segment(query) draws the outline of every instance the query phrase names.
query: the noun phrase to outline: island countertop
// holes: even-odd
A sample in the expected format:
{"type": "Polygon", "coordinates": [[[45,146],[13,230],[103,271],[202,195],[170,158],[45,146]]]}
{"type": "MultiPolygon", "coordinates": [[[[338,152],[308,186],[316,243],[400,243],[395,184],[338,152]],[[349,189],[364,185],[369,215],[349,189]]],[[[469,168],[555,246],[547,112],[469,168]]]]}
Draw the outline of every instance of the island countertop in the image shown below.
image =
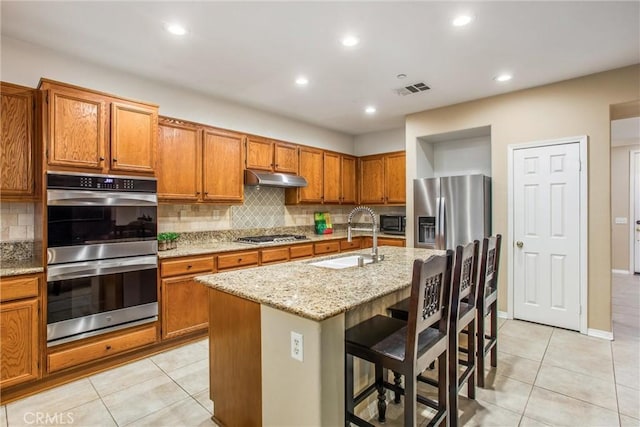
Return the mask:
{"type": "MultiPolygon", "coordinates": [[[[312,320],[321,321],[398,290],[410,286],[413,261],[417,258],[425,259],[432,255],[444,254],[444,251],[423,249],[384,246],[379,248],[379,253],[386,257],[383,261],[363,267],[354,267],[342,269],[333,269],[310,265],[321,260],[344,257],[345,254],[328,256],[260,267],[195,277],[196,280],[212,288],[312,320]]],[[[370,254],[368,249],[348,253],[349,255],[370,254]]]]}

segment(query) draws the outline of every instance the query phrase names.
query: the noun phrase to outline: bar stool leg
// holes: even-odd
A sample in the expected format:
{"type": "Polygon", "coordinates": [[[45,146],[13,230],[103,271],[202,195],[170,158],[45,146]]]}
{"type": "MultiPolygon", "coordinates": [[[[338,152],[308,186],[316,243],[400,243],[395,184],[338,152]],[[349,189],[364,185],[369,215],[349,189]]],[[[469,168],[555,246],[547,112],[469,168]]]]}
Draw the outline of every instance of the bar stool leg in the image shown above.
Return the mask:
{"type": "Polygon", "coordinates": [[[494,301],[491,306],[490,311],[491,309],[491,335],[492,339],[495,339],[495,343],[491,350],[491,366],[497,367],[497,359],[498,347],[497,338],[498,334],[497,313],[497,301],[494,301]]]}
{"type": "Polygon", "coordinates": [[[476,368],[477,376],[477,386],[484,388],[485,366],[485,321],[484,310],[478,308],[477,314],[477,318],[478,322],[477,327],[477,346],[476,350],[477,354],[477,364],[476,368]]]}
{"type": "Polygon", "coordinates": [[[417,374],[410,374],[405,376],[405,389],[404,412],[404,423],[405,427],[416,427],[417,393],[417,387],[416,380],[417,374]]]}
{"type": "Polygon", "coordinates": [[[458,345],[457,328],[451,328],[449,334],[455,334],[455,339],[449,339],[448,357],[449,361],[448,366],[448,388],[449,398],[448,396],[449,407],[450,427],[457,427],[458,423],[458,345]]]}
{"type": "Polygon", "coordinates": [[[378,419],[381,423],[386,421],[386,391],[383,382],[383,377],[386,370],[382,368],[382,365],[376,363],[375,368],[375,378],[376,386],[378,393],[378,400],[377,404],[378,408],[378,419]]]}
{"type": "MultiPolygon", "coordinates": [[[[394,384],[399,387],[401,386],[401,376],[402,375],[397,372],[393,372],[394,376],[394,384]]],[[[395,404],[399,404],[401,400],[401,393],[396,391],[395,393],[394,391],[394,402],[395,404]]]]}
{"type": "Polygon", "coordinates": [[[350,420],[350,414],[354,414],[354,385],[353,362],[353,356],[349,354],[346,354],[345,359],[345,426],[348,427],[351,425],[350,420]]]}
{"type": "MultiPolygon", "coordinates": [[[[468,366],[475,369],[476,348],[475,347],[476,320],[474,319],[469,323],[468,328],[468,347],[467,360],[468,366]]],[[[472,372],[469,376],[467,380],[468,397],[471,399],[475,399],[475,372],[472,372]]]]}

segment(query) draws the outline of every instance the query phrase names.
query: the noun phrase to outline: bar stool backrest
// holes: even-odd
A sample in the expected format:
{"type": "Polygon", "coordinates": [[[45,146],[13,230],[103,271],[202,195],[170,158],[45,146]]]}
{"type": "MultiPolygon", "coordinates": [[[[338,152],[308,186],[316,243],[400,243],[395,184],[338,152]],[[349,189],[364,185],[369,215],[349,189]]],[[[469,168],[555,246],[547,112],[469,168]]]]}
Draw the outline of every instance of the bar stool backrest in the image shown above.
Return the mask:
{"type": "Polygon", "coordinates": [[[501,236],[500,234],[483,239],[481,263],[479,270],[479,298],[483,299],[486,293],[487,287],[495,289],[497,291],[501,241],[501,236]]]}
{"type": "Polygon", "coordinates": [[[450,301],[451,268],[453,252],[449,250],[445,255],[433,255],[426,260],[416,259],[413,264],[412,283],[407,326],[407,347],[405,353],[405,359],[416,360],[419,334],[439,321],[439,330],[443,333],[447,333],[450,301]]]}

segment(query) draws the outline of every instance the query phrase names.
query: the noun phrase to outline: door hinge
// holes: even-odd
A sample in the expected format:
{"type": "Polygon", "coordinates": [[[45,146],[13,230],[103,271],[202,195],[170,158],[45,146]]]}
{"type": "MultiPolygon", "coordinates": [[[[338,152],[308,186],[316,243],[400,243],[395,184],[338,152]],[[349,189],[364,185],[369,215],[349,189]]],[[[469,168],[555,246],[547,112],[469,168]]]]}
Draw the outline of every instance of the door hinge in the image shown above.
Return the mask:
{"type": "Polygon", "coordinates": [[[45,101],[48,105],[49,101],[49,95],[48,91],[45,95],[45,101]]]}
{"type": "Polygon", "coordinates": [[[48,147],[45,151],[45,156],[48,161],[49,158],[49,152],[48,147]]]}

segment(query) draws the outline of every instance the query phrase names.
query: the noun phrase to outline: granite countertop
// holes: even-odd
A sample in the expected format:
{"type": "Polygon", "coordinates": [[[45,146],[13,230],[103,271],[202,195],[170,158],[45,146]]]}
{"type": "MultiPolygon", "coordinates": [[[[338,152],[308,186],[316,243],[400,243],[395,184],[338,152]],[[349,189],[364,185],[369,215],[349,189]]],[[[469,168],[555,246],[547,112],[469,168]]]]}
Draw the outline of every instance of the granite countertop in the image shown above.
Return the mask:
{"type": "Polygon", "coordinates": [[[44,270],[42,263],[31,259],[30,260],[18,261],[11,261],[7,262],[3,261],[0,264],[0,277],[6,277],[27,274],[42,273],[44,270]]]}
{"type": "MultiPolygon", "coordinates": [[[[398,290],[410,286],[413,261],[417,258],[426,258],[434,254],[443,254],[445,251],[422,249],[384,246],[378,251],[386,257],[382,262],[361,267],[352,267],[339,270],[309,265],[322,260],[342,257],[346,254],[328,256],[254,268],[226,272],[196,277],[196,280],[210,287],[291,313],[312,320],[321,321],[398,290]]],[[[367,250],[350,252],[350,255],[361,254],[369,254],[367,250]]]]}
{"type": "MultiPolygon", "coordinates": [[[[186,256],[199,255],[228,252],[246,250],[255,250],[267,247],[306,243],[319,242],[347,238],[347,232],[340,232],[326,235],[307,235],[308,240],[303,240],[291,242],[282,242],[263,244],[252,244],[233,242],[215,242],[191,244],[182,244],[178,241],[178,248],[164,251],[159,251],[158,254],[159,259],[164,259],[182,257],[186,256]]],[[[379,237],[399,239],[405,240],[405,236],[399,235],[378,234],[379,237]]],[[[371,236],[371,233],[354,232],[354,237],[361,237],[371,236]]]]}

